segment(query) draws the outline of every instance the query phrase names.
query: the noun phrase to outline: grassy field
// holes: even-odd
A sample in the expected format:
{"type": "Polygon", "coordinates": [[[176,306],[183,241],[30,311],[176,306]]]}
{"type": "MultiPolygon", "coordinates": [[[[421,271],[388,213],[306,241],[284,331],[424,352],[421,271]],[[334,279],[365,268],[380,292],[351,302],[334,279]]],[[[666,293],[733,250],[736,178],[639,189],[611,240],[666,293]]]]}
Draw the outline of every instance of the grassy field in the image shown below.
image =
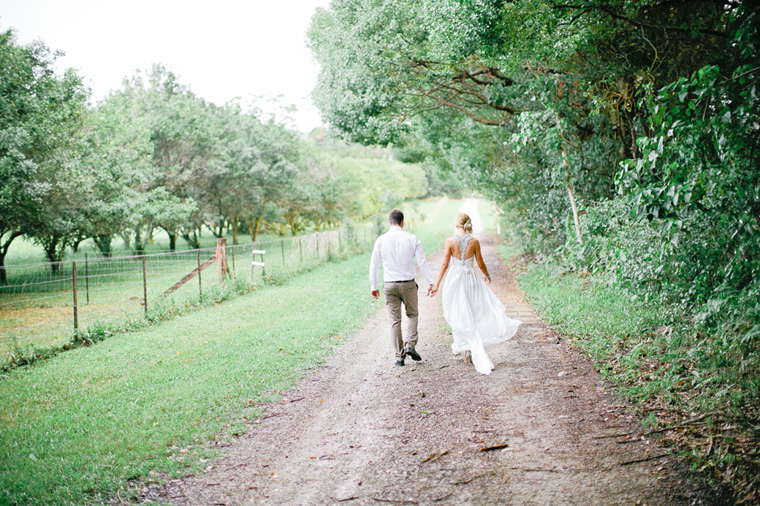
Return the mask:
{"type": "MultiPolygon", "coordinates": [[[[38,349],[62,345],[70,340],[73,329],[72,263],[63,264],[61,273],[52,276],[48,265],[16,263],[8,269],[10,285],[0,287],[0,357],[32,345],[38,349]]],[[[107,259],[91,255],[86,263],[81,258],[77,265],[78,289],[78,320],[80,330],[95,325],[117,326],[144,316],[142,259],[137,257],[118,257],[107,259]]],[[[268,240],[257,244],[257,248],[266,250],[266,278],[259,267],[254,275],[250,266],[253,248],[252,244],[228,247],[228,265],[232,273],[254,285],[267,284],[271,279],[310,269],[323,262],[332,254],[346,254],[355,247],[368,249],[374,238],[368,224],[355,230],[352,245],[347,244],[347,230],[268,240]]],[[[197,277],[168,296],[163,293],[198,265],[197,251],[174,252],[146,256],[147,299],[149,309],[159,303],[181,305],[198,298],[200,290],[197,277]]],[[[201,273],[206,289],[218,283],[215,263],[201,273]]],[[[214,248],[200,251],[202,261],[214,255],[214,248]]]]}
{"type": "MultiPolygon", "coordinates": [[[[333,345],[352,334],[383,303],[369,298],[368,253],[339,262],[331,262],[276,286],[269,287],[143,330],[115,335],[97,345],[68,351],[32,367],[16,369],[0,380],[0,504],[98,504],[134,494],[130,479],[143,483],[200,470],[215,453],[214,441],[227,439],[246,430],[246,422],[260,413],[261,404],[271,400],[322,361],[333,345]]],[[[436,251],[451,232],[451,224],[461,203],[443,199],[422,202],[405,210],[428,255],[436,251]]]]}

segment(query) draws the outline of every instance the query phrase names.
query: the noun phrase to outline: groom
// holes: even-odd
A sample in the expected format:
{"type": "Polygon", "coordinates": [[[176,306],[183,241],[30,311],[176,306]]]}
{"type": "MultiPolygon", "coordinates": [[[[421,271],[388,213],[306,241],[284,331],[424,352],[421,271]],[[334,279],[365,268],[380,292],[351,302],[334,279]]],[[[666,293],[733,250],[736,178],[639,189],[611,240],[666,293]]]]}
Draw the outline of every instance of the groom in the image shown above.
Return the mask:
{"type": "Polygon", "coordinates": [[[372,298],[379,298],[378,279],[378,270],[382,262],[384,273],[384,292],[391,325],[391,337],[397,360],[395,365],[403,367],[406,354],[416,361],[420,361],[421,357],[415,349],[418,338],[417,330],[418,316],[418,286],[414,279],[416,275],[414,264],[415,259],[428,284],[428,296],[433,289],[432,278],[420,240],[414,235],[403,230],[404,224],[404,214],[398,209],[393,209],[389,215],[390,230],[375,241],[369,268],[372,298]],[[405,306],[408,323],[406,340],[402,340],[401,323],[401,303],[405,306]]]}

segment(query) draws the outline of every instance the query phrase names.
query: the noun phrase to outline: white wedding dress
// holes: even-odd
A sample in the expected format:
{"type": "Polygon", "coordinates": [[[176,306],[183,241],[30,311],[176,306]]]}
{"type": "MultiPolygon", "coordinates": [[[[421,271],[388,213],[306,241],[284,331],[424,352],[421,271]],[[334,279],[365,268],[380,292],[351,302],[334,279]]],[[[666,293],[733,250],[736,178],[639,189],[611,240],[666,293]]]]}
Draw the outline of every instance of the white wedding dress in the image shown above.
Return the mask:
{"type": "Polygon", "coordinates": [[[487,285],[477,274],[473,267],[474,257],[464,258],[467,246],[472,237],[468,234],[463,236],[455,236],[463,258],[457,259],[452,256],[444,284],[442,296],[443,314],[452,329],[453,339],[452,349],[455,354],[470,351],[473,364],[478,372],[489,375],[494,366],[486,353],[485,348],[490,345],[508,340],[515,335],[522,321],[507,316],[505,307],[487,285]]]}

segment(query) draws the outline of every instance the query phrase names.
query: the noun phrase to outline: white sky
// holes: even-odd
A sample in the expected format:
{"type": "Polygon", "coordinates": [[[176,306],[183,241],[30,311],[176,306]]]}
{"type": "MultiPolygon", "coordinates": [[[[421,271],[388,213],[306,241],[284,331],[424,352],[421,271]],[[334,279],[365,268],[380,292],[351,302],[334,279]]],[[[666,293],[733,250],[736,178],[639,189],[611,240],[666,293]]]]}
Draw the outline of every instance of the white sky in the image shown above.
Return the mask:
{"type": "Polygon", "coordinates": [[[123,77],[134,75],[136,69],[147,69],[154,63],[160,63],[175,74],[198,95],[219,105],[238,96],[246,102],[253,96],[281,97],[282,105],[294,104],[298,110],[292,116],[299,131],[308,132],[322,123],[309,95],[317,82],[318,67],[305,43],[305,33],[317,6],[327,7],[330,0],[219,0],[202,2],[197,0],[133,0],[129,2],[108,0],[0,0],[0,31],[13,28],[19,43],[41,40],[51,49],[64,51],[67,55],[59,60],[61,67],[75,67],[92,90],[92,101],[100,101],[113,89],[120,88],[123,77]]]}

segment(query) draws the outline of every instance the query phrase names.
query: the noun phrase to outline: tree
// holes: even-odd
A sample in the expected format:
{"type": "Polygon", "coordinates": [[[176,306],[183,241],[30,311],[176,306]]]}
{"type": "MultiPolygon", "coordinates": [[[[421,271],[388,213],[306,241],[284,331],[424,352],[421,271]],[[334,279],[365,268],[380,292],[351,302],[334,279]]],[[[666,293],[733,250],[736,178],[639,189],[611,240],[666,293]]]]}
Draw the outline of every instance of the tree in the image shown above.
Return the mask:
{"type": "Polygon", "coordinates": [[[52,258],[60,258],[60,239],[71,231],[73,216],[58,216],[59,190],[73,188],[66,179],[71,173],[67,166],[73,141],[81,120],[88,94],[79,76],[72,70],[65,71],[63,75],[56,75],[53,68],[59,53],[54,54],[40,41],[25,46],[17,45],[12,30],[0,33],[0,282],[6,282],[4,259],[13,240],[24,234],[36,234],[48,244],[47,251],[52,258]]]}
{"type": "Polygon", "coordinates": [[[111,245],[113,237],[123,232],[129,225],[134,215],[140,191],[150,185],[152,148],[146,123],[138,117],[133,117],[131,106],[123,94],[113,93],[89,113],[85,124],[77,162],[79,171],[87,175],[86,185],[87,193],[84,200],[83,212],[82,237],[92,237],[96,245],[104,256],[111,256],[111,245]]]}
{"type": "Polygon", "coordinates": [[[273,122],[262,124],[255,117],[248,115],[244,121],[242,137],[252,148],[243,164],[245,172],[242,180],[249,188],[251,199],[243,206],[242,217],[248,226],[252,239],[255,240],[267,208],[282,202],[287,201],[287,193],[296,180],[300,154],[296,134],[273,122]]]}
{"type": "Polygon", "coordinates": [[[150,163],[144,172],[138,190],[152,196],[141,200],[140,211],[133,215],[137,221],[132,223],[136,241],[135,252],[143,251],[146,243],[152,235],[154,227],[162,227],[170,237],[170,249],[175,249],[177,237],[182,235],[192,247],[198,247],[198,231],[204,224],[202,206],[197,202],[209,161],[215,157],[217,129],[214,117],[216,108],[195,96],[188,88],[180,83],[177,76],[160,65],[155,65],[145,75],[138,71],[131,79],[125,80],[122,90],[112,93],[108,100],[127,104],[131,121],[148,130],[151,147],[150,163]],[[146,203],[153,203],[159,207],[152,211],[144,207],[146,203]],[[139,215],[150,221],[139,222],[139,215]]]}

